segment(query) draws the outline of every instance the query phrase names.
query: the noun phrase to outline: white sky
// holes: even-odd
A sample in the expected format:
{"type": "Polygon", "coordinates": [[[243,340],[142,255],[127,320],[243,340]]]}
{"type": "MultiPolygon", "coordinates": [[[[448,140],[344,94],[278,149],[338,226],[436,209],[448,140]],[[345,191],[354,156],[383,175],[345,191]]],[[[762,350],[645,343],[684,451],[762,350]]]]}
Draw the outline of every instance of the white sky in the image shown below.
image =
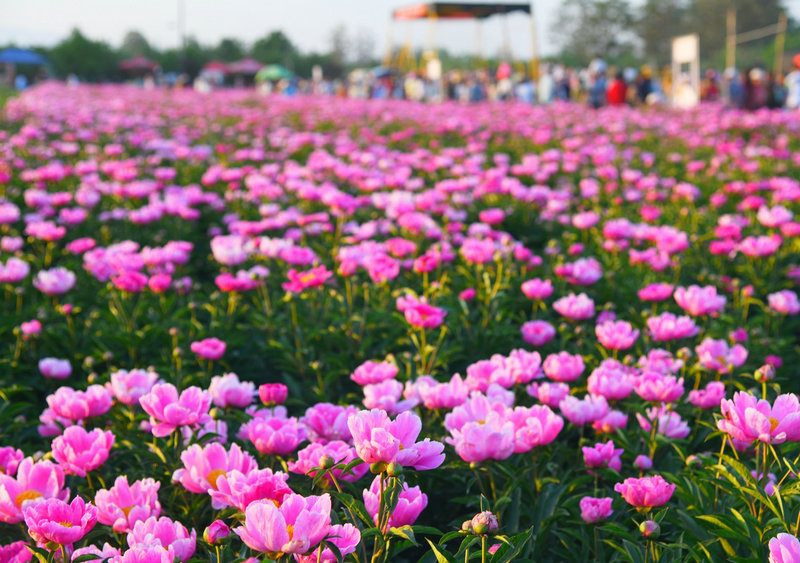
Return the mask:
{"type": "MultiPolygon", "coordinates": [[[[421,1],[419,0],[93,0],[0,0],[0,44],[13,41],[21,45],[53,45],[66,36],[74,26],[90,38],[103,40],[118,46],[128,30],[138,30],[155,46],[161,48],[177,46],[178,42],[177,17],[179,1],[185,4],[185,26],[187,35],[193,35],[203,44],[215,45],[221,38],[232,37],[250,43],[276,29],[281,29],[303,51],[328,51],[332,28],[344,23],[351,35],[359,29],[369,32],[374,38],[378,57],[386,51],[391,10],[421,1]]],[[[476,23],[468,21],[443,22],[438,23],[438,44],[455,53],[474,53],[476,48],[476,23]]],[[[540,54],[549,55],[556,52],[549,30],[553,24],[561,0],[535,0],[540,54]]],[[[513,55],[529,57],[531,53],[530,26],[528,19],[521,15],[508,16],[507,24],[513,55]]],[[[426,47],[429,35],[426,22],[396,22],[390,30],[396,44],[410,38],[412,45],[426,47]]],[[[483,24],[482,41],[484,55],[496,55],[502,45],[503,29],[502,18],[494,17],[483,24]]],[[[800,0],[786,0],[785,4],[795,18],[800,17],[800,0]]],[[[632,0],[633,6],[640,5],[642,0],[632,0]]]]}

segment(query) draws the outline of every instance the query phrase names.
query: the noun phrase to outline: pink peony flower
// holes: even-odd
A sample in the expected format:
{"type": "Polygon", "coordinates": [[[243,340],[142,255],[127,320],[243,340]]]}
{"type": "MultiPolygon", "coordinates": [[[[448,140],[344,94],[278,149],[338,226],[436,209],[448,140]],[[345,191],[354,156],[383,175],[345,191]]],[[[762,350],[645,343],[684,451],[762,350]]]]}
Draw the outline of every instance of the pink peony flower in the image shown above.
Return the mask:
{"type": "Polygon", "coordinates": [[[800,313],[800,302],[796,293],[790,290],[783,290],[768,295],[768,299],[769,307],[776,312],[788,315],[795,315],[800,313]]]}
{"type": "Polygon", "coordinates": [[[84,391],[77,391],[70,387],[61,387],[46,398],[47,403],[55,414],[70,420],[76,421],[105,414],[112,407],[112,396],[102,385],[91,385],[84,391]]]}
{"type": "Polygon", "coordinates": [[[661,506],[667,503],[671,497],[676,487],[674,484],[669,484],[659,475],[639,478],[627,478],[621,483],[615,485],[614,490],[622,495],[626,502],[635,507],[649,510],[655,507],[661,506]]]}
{"type": "Polygon", "coordinates": [[[73,287],[76,281],[76,277],[74,273],[62,267],[46,270],[42,270],[38,272],[32,284],[40,291],[48,295],[57,295],[65,293],[73,287]]]}
{"type": "Polygon", "coordinates": [[[20,450],[10,447],[0,447],[0,475],[14,476],[20,463],[24,457],[24,453],[20,450]]]}
{"type": "Polygon", "coordinates": [[[601,396],[586,395],[582,401],[575,396],[569,395],[559,402],[559,408],[566,418],[574,424],[580,426],[601,419],[608,411],[608,404],[605,398],[601,396]]]}
{"type": "Polygon", "coordinates": [[[112,526],[115,532],[124,533],[129,532],[136,522],[143,521],[151,517],[158,517],[162,509],[157,496],[160,483],[150,478],[135,481],[130,485],[126,476],[118,476],[111,488],[98,490],[95,496],[95,504],[98,510],[97,519],[102,524],[112,526]]]}
{"type": "Polygon", "coordinates": [[[194,553],[196,548],[196,533],[193,528],[190,534],[181,523],[166,517],[158,518],[153,516],[145,520],[137,521],[127,535],[127,543],[130,548],[141,547],[145,548],[155,545],[159,545],[162,551],[171,551],[176,559],[183,561],[188,561],[194,553]]]}
{"type": "Polygon", "coordinates": [[[322,286],[327,280],[333,276],[332,272],[328,271],[324,264],[305,271],[299,272],[294,269],[290,269],[287,275],[289,282],[283,283],[282,286],[285,291],[298,294],[303,292],[306,289],[322,286]]]}
{"type": "Polygon", "coordinates": [[[698,362],[707,369],[716,371],[721,374],[731,373],[732,368],[739,367],[744,364],[748,356],[747,350],[741,345],[737,344],[729,348],[727,342],[721,339],[717,340],[710,338],[705,338],[695,349],[698,355],[698,362]]]}
{"type": "Polygon", "coordinates": [[[556,331],[552,325],[546,321],[539,320],[525,322],[521,328],[522,337],[524,341],[534,346],[542,346],[546,344],[555,337],[556,331]]]}
{"type": "Polygon", "coordinates": [[[570,382],[580,377],[584,370],[584,364],[582,356],[578,355],[572,355],[567,352],[563,351],[556,354],[552,354],[548,355],[543,364],[543,371],[550,379],[560,382],[570,382]]]}
{"type": "Polygon", "coordinates": [[[30,458],[25,458],[19,464],[15,478],[0,473],[0,521],[13,524],[23,521],[23,510],[32,502],[43,499],[56,498],[63,500],[69,496],[69,490],[64,490],[64,472],[59,466],[47,460],[35,462],[30,458]]]}
{"type": "Polygon", "coordinates": [[[536,398],[544,404],[554,408],[558,406],[561,400],[569,394],[570,388],[568,384],[564,383],[540,382],[542,383],[533,383],[526,388],[527,393],[531,396],[536,398]]]}
{"type": "Polygon", "coordinates": [[[263,404],[270,406],[278,405],[284,403],[288,396],[288,388],[286,385],[279,383],[269,383],[259,386],[259,396],[263,404]]]}
{"type": "Polygon", "coordinates": [[[674,294],[674,298],[678,305],[688,313],[693,316],[701,316],[719,312],[724,308],[726,301],[725,296],[717,295],[717,288],[713,286],[700,287],[696,285],[692,285],[687,288],[681,287],[676,288],[674,294]]]}
{"type": "Polygon", "coordinates": [[[65,429],[62,435],[54,439],[51,446],[54,459],[63,467],[66,473],[85,477],[87,472],[97,469],[107,460],[110,450],[114,443],[115,439],[111,431],[104,431],[97,429],[87,432],[82,426],[72,426],[65,429]]]}
{"type": "Polygon", "coordinates": [[[800,404],[796,395],[792,394],[784,394],[777,397],[772,405],[764,399],[758,399],[754,396],[741,391],[734,394],[733,400],[723,399],[720,404],[722,419],[717,421],[718,429],[728,434],[733,438],[746,443],[751,443],[756,440],[772,444],[778,444],[788,441],[800,441],[800,404]]]}
{"type": "Polygon", "coordinates": [[[111,281],[116,288],[122,291],[130,293],[139,293],[146,287],[148,280],[148,276],[139,272],[133,271],[124,271],[116,275],[111,277],[111,281]]]}
{"type": "MultiPolygon", "coordinates": [[[[389,518],[387,528],[398,527],[413,524],[427,505],[427,497],[419,487],[411,487],[404,482],[398,498],[397,504],[389,518]]],[[[364,504],[368,514],[372,517],[373,521],[378,525],[378,521],[380,501],[380,484],[381,476],[376,476],[368,489],[364,489],[363,494],[364,504]]]]}
{"type": "Polygon", "coordinates": [[[218,544],[230,536],[231,531],[228,525],[223,521],[218,519],[211,523],[205,530],[203,534],[203,538],[205,542],[211,545],[218,544]]]}
{"type": "Polygon", "coordinates": [[[226,343],[214,337],[192,342],[190,347],[192,352],[196,354],[201,358],[209,360],[218,360],[223,356],[226,350],[226,343]]]}
{"type": "Polygon", "coordinates": [[[51,542],[61,545],[69,545],[79,540],[84,536],[95,526],[97,518],[97,510],[91,503],[87,504],[81,497],[77,497],[69,504],[57,498],[50,498],[42,501],[29,504],[23,510],[25,523],[28,529],[29,535],[42,547],[51,542]]]}
{"type": "Polygon", "coordinates": [[[240,382],[238,376],[234,373],[229,373],[222,376],[216,376],[212,377],[208,390],[215,405],[223,408],[229,406],[241,408],[245,407],[251,404],[256,394],[255,385],[251,382],[240,382]]]}
{"type": "Polygon", "coordinates": [[[561,298],[553,303],[554,310],[563,316],[573,320],[585,320],[593,317],[595,313],[594,303],[584,292],[578,295],[571,294],[561,298]]]}
{"type": "Polygon", "coordinates": [[[418,401],[416,399],[400,400],[403,393],[403,384],[394,379],[389,379],[379,383],[364,385],[363,390],[364,396],[363,405],[368,409],[380,409],[392,415],[401,413],[410,409],[417,405],[418,401]]]}
{"type": "Polygon", "coordinates": [[[264,499],[270,500],[280,505],[285,497],[293,492],[286,483],[288,475],[282,472],[272,472],[270,468],[252,470],[246,474],[234,469],[226,473],[220,474],[216,481],[216,489],[212,488],[208,492],[212,499],[212,505],[216,510],[226,506],[232,506],[244,511],[251,502],[264,499]]]}
{"type": "Polygon", "coordinates": [[[643,301],[651,301],[656,302],[665,300],[672,296],[674,288],[671,284],[665,283],[653,283],[646,286],[638,291],[639,298],[643,301]]]}
{"type": "Polygon", "coordinates": [[[725,385],[721,382],[713,381],[708,383],[705,389],[691,390],[688,395],[688,401],[695,406],[706,409],[713,408],[717,408],[725,397],[725,385]]]}
{"type": "Polygon", "coordinates": [[[648,318],[647,321],[648,328],[654,341],[659,342],[692,337],[698,334],[700,329],[691,317],[687,316],[676,316],[669,312],[665,312],[658,316],[648,318]]]}
{"type": "Polygon", "coordinates": [[[596,326],[595,330],[598,340],[602,346],[608,349],[615,350],[623,350],[632,347],[639,335],[639,331],[632,328],[631,324],[625,321],[608,321],[596,326]]]}
{"type": "Polygon", "coordinates": [[[548,298],[553,292],[552,282],[549,280],[542,280],[538,278],[533,278],[522,283],[521,288],[522,291],[525,296],[530,299],[535,299],[542,300],[548,298]]]}
{"type": "Polygon", "coordinates": [[[664,405],[656,406],[646,410],[646,417],[639,413],[635,414],[642,429],[646,432],[650,432],[652,428],[652,422],[657,421],[656,433],[671,439],[683,439],[689,435],[690,429],[687,423],[683,421],[679,414],[673,411],[668,411],[664,405]]]}
{"type": "Polygon", "coordinates": [[[171,383],[155,384],[151,390],[140,398],[140,403],[146,413],[150,415],[151,432],[154,436],[161,437],[169,435],[179,426],[186,426],[206,423],[211,420],[208,410],[211,402],[211,398],[208,392],[193,386],[186,389],[178,395],[178,391],[171,383]]]}
{"type": "Polygon", "coordinates": [[[10,257],[6,262],[4,266],[2,262],[0,262],[0,283],[18,283],[28,276],[30,272],[30,267],[28,263],[16,257],[10,257]]]}
{"type": "Polygon", "coordinates": [[[581,498],[579,503],[582,519],[588,524],[594,524],[607,519],[613,512],[611,507],[613,499],[609,497],[598,498],[585,496],[581,498]]]}
{"type": "Polygon", "coordinates": [[[410,295],[397,298],[397,307],[399,311],[403,313],[407,322],[412,326],[420,328],[435,328],[442,325],[447,314],[444,310],[433,306],[429,304],[424,299],[418,299],[410,295]]]}
{"type": "Polygon", "coordinates": [[[257,469],[257,462],[235,443],[226,452],[225,447],[218,443],[212,443],[204,447],[195,443],[181,453],[181,461],[184,467],[174,471],[172,478],[174,482],[179,482],[189,491],[195,493],[204,493],[216,488],[217,480],[229,471],[236,470],[246,474],[257,469]]]}
{"type": "Polygon", "coordinates": [[[110,382],[106,384],[107,389],[122,403],[130,406],[139,404],[139,399],[150,391],[159,379],[159,375],[153,371],[147,371],[140,369],[132,370],[119,370],[110,374],[110,382]]]}
{"type": "MultiPolygon", "coordinates": [[[[297,462],[289,462],[288,467],[291,472],[315,477],[324,457],[328,457],[336,464],[342,463],[347,464],[358,458],[355,449],[343,441],[332,441],[325,444],[317,442],[311,444],[297,452],[297,462]]],[[[336,479],[347,481],[357,481],[370,469],[366,463],[357,465],[349,473],[343,473],[343,469],[334,469],[332,473],[336,479]]],[[[327,473],[324,478],[328,483],[332,484],[330,477],[327,473]]]]}
{"type": "Polygon", "coordinates": [[[657,372],[651,371],[645,371],[638,377],[634,379],[634,389],[637,394],[646,401],[654,402],[669,403],[677,401],[684,394],[683,378],[677,379],[671,375],[663,375],[657,372]]]}
{"type": "Polygon", "coordinates": [[[548,444],[554,441],[563,427],[564,420],[553,412],[548,406],[540,405],[529,407],[516,407],[510,414],[509,418],[514,425],[514,453],[524,453],[535,447],[548,444]]]}
{"type": "MultiPolygon", "coordinates": [[[[42,325],[40,321],[34,318],[33,320],[21,323],[20,330],[23,336],[23,339],[29,339],[41,333],[42,325]]],[[[71,373],[71,367],[70,370],[71,373]]]]}
{"type": "Polygon", "coordinates": [[[286,495],[279,508],[270,500],[255,501],[245,508],[245,524],[232,530],[239,535],[244,543],[253,550],[273,555],[292,553],[302,554],[310,552],[314,548],[329,534],[331,527],[330,511],[331,503],[329,495],[303,497],[296,494],[286,495]]]}
{"type": "Polygon", "coordinates": [[[398,371],[397,365],[390,361],[377,362],[369,360],[358,366],[350,376],[350,379],[360,385],[379,383],[388,379],[392,379],[397,375],[398,371]]]}
{"type": "Polygon", "coordinates": [[[587,389],[593,395],[597,395],[602,396],[609,400],[621,400],[628,396],[633,390],[633,378],[628,371],[614,366],[602,364],[593,370],[588,379],[587,389]]]}
{"type": "Polygon", "coordinates": [[[622,466],[621,457],[620,457],[624,450],[622,448],[616,449],[613,440],[605,443],[598,443],[591,447],[583,447],[582,450],[586,467],[589,468],[598,468],[607,467],[620,472],[622,466]]]}
{"type": "Polygon", "coordinates": [[[796,537],[786,533],[780,533],[775,537],[770,540],[768,545],[769,549],[769,563],[795,563],[800,561],[800,542],[796,537]]]}
{"type": "Polygon", "coordinates": [[[310,441],[330,441],[339,440],[350,443],[353,439],[347,424],[348,418],[360,410],[355,406],[340,406],[329,403],[319,403],[307,409],[305,415],[299,420],[308,430],[308,437],[310,441]]]}
{"type": "Polygon", "coordinates": [[[68,359],[44,358],[39,361],[38,366],[40,371],[43,376],[54,379],[64,379],[69,377],[72,372],[71,364],[68,359]]]}
{"type": "MultiPolygon", "coordinates": [[[[348,523],[343,525],[332,525],[330,529],[326,540],[336,546],[342,556],[345,556],[354,552],[361,541],[361,535],[359,529],[348,523]]],[[[334,563],[338,561],[332,550],[328,547],[324,547],[320,556],[319,550],[316,550],[307,555],[303,555],[295,554],[295,560],[299,563],[334,563]]]]}
{"type": "Polygon", "coordinates": [[[369,411],[362,411],[348,418],[348,426],[352,434],[356,451],[359,457],[367,463],[383,462],[387,463],[396,462],[403,466],[410,466],[417,470],[435,469],[444,462],[443,444],[427,439],[420,442],[415,442],[422,427],[420,418],[415,414],[408,412],[401,412],[393,422],[384,411],[374,409],[369,411]]]}
{"type": "Polygon", "coordinates": [[[306,429],[295,417],[287,418],[272,417],[270,418],[254,418],[249,424],[248,437],[259,452],[264,454],[284,456],[295,451],[300,443],[306,439],[306,429]]]}
{"type": "Polygon", "coordinates": [[[72,562],[84,555],[93,555],[97,556],[96,561],[99,563],[107,560],[116,562],[121,555],[120,550],[105,542],[102,549],[92,545],[77,549],[72,554],[72,562]]]}
{"type": "Polygon", "coordinates": [[[33,557],[33,553],[28,549],[26,541],[17,541],[7,545],[0,546],[0,561],[7,563],[27,563],[31,561],[33,557]]]}

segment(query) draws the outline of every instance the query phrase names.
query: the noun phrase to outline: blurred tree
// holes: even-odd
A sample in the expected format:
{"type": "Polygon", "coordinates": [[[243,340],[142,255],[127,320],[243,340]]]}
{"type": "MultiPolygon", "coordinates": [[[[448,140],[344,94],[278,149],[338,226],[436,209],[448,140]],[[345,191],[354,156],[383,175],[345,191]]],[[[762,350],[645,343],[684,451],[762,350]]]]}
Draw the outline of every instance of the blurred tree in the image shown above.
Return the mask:
{"type": "Polygon", "coordinates": [[[661,66],[669,64],[671,60],[671,44],[674,37],[689,33],[686,23],[687,13],[687,4],[685,0],[647,0],[640,9],[634,27],[643,44],[645,58],[649,63],[661,66]]]}
{"type": "MultiPolygon", "coordinates": [[[[737,34],[777,23],[780,12],[785,10],[782,0],[690,0],[688,7],[688,24],[686,33],[697,32],[700,36],[701,58],[714,66],[720,67],[724,62],[727,11],[729,7],[735,8],[737,13],[737,34]]],[[[767,44],[775,40],[771,37],[741,46],[746,52],[755,49],[762,49],[767,44]]]]}
{"type": "Polygon", "coordinates": [[[612,61],[630,53],[635,36],[632,32],[633,15],[627,0],[564,0],[559,10],[553,32],[554,37],[561,46],[563,54],[586,65],[593,57],[600,57],[612,61]]]}
{"type": "Polygon", "coordinates": [[[359,66],[372,66],[375,62],[375,49],[376,45],[374,35],[367,29],[363,28],[359,28],[352,39],[354,59],[354,63],[359,66]]]}
{"type": "Polygon", "coordinates": [[[330,49],[329,53],[332,75],[336,77],[342,76],[344,73],[348,55],[350,42],[345,24],[338,24],[332,31],[330,37],[330,49]]]}
{"type": "Polygon", "coordinates": [[[117,78],[121,75],[118,66],[120,59],[119,55],[105,42],[88,40],[78,29],[73,29],[69,37],[52,47],[47,54],[51,61],[53,69],[57,76],[64,77],[71,73],[75,74],[83,81],[97,81],[117,78]]]}
{"type": "Polygon", "coordinates": [[[120,47],[119,51],[121,58],[129,58],[138,55],[144,56],[151,59],[155,53],[154,49],[150,45],[146,38],[138,31],[133,30],[128,32],[127,32],[120,47]]]}
{"type": "Polygon", "coordinates": [[[298,50],[287,36],[281,31],[276,30],[272,32],[267,36],[257,40],[253,45],[250,51],[250,55],[257,60],[266,64],[280,64],[292,69],[297,62],[299,54],[298,50]]]}
{"type": "Polygon", "coordinates": [[[245,49],[241,41],[230,38],[223,38],[217,46],[213,50],[211,54],[212,58],[225,62],[232,62],[240,60],[245,57],[245,49]]]}
{"type": "Polygon", "coordinates": [[[183,71],[192,78],[198,75],[200,71],[211,59],[212,51],[200,45],[196,38],[190,36],[185,41],[183,52],[183,71]]]}

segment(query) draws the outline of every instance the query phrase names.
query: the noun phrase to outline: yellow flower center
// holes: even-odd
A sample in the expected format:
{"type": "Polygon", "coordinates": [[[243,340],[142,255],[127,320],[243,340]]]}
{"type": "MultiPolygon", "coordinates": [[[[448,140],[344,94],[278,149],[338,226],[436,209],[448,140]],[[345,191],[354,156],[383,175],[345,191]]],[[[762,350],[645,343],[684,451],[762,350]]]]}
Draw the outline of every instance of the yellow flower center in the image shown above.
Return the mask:
{"type": "Polygon", "coordinates": [[[289,536],[289,541],[293,540],[293,536],[294,526],[292,525],[287,525],[287,532],[289,536]]]}
{"type": "Polygon", "coordinates": [[[217,481],[221,476],[225,475],[225,471],[221,469],[215,469],[208,473],[206,479],[210,485],[214,490],[218,490],[216,485],[217,481]]]}
{"type": "Polygon", "coordinates": [[[771,425],[770,430],[771,432],[775,430],[775,428],[779,425],[779,421],[775,418],[773,417],[769,417],[768,420],[769,420],[771,425]]]}
{"type": "Polygon", "coordinates": [[[128,517],[131,510],[132,510],[133,506],[132,505],[130,506],[122,507],[121,509],[127,518],[128,517]]]}
{"type": "Polygon", "coordinates": [[[44,496],[39,491],[33,490],[26,490],[21,493],[15,498],[15,505],[19,508],[21,508],[23,503],[28,500],[32,500],[44,496]]]}
{"type": "Polygon", "coordinates": [[[300,278],[301,282],[304,284],[314,281],[316,276],[314,274],[308,273],[303,275],[300,278]]]}
{"type": "Polygon", "coordinates": [[[69,528],[73,527],[75,526],[71,523],[62,521],[63,522],[59,522],[60,525],[69,528]]]}

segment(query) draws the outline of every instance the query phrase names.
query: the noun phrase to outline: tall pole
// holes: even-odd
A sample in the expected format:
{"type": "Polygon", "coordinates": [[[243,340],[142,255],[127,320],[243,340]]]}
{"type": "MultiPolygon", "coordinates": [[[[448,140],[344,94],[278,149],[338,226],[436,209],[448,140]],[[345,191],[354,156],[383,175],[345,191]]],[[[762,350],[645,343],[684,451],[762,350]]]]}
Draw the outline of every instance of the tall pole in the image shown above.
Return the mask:
{"type": "Polygon", "coordinates": [[[534,80],[538,80],[539,68],[538,41],[537,27],[533,3],[531,3],[530,15],[531,33],[532,54],[531,61],[531,76],[534,80]]]}
{"type": "Polygon", "coordinates": [[[179,68],[182,73],[185,71],[185,0],[177,0],[177,27],[179,44],[179,68]]]}
{"type": "Polygon", "coordinates": [[[783,56],[785,44],[785,38],[787,27],[787,19],[786,12],[781,12],[778,23],[775,44],[774,76],[776,77],[783,72],[783,56]]]}
{"type": "Polygon", "coordinates": [[[726,68],[735,68],[736,34],[736,8],[730,7],[727,12],[726,25],[727,23],[726,48],[726,68]]]}

